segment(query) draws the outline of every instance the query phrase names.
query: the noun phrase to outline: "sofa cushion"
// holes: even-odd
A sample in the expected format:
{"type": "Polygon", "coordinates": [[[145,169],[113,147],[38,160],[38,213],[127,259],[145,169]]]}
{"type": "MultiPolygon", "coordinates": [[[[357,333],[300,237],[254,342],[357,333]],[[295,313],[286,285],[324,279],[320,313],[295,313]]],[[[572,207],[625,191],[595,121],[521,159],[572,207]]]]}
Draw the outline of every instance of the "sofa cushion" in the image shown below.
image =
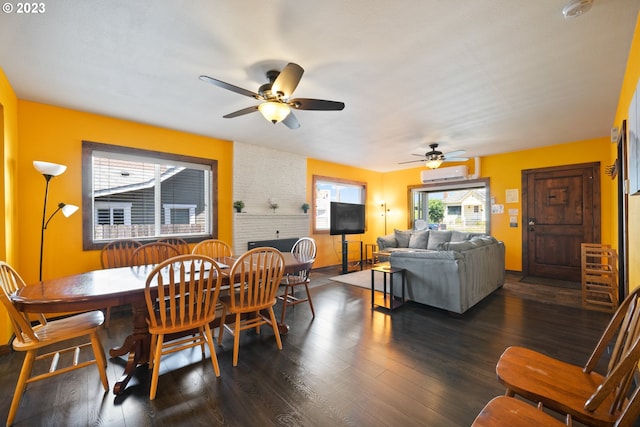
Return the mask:
{"type": "Polygon", "coordinates": [[[388,234],[390,235],[381,236],[377,238],[377,243],[379,251],[380,250],[385,250],[388,248],[396,248],[397,246],[397,242],[394,235],[392,234],[388,234]]]}
{"type": "Polygon", "coordinates": [[[395,238],[397,242],[397,247],[401,248],[405,248],[409,247],[409,243],[411,235],[411,230],[400,230],[394,229],[394,232],[395,238]]]}
{"type": "Polygon", "coordinates": [[[429,236],[427,247],[427,249],[434,250],[438,250],[438,246],[442,243],[449,242],[451,239],[452,231],[445,231],[431,230],[429,236]]]}
{"type": "Polygon", "coordinates": [[[438,249],[446,251],[449,250],[459,252],[471,249],[478,247],[474,242],[470,241],[453,241],[441,243],[438,249]]]}
{"type": "Polygon", "coordinates": [[[451,238],[450,241],[453,242],[458,242],[468,240],[470,239],[470,233],[468,232],[464,232],[456,230],[452,230],[451,238]]]}
{"type": "Polygon", "coordinates": [[[427,247],[429,236],[429,230],[421,230],[419,231],[413,231],[411,234],[408,247],[414,249],[427,249],[427,247]]]}

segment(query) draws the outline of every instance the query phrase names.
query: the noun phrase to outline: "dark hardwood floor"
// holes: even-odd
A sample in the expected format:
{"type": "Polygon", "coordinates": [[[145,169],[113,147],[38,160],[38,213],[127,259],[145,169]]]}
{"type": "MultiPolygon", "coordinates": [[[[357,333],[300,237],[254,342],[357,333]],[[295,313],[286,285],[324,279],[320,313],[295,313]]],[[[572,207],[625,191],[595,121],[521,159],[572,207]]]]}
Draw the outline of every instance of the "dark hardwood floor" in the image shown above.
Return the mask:
{"type": "MultiPolygon", "coordinates": [[[[174,354],[163,359],[156,400],[148,400],[149,378],[148,369],[139,368],[140,380],[133,379],[122,396],[103,392],[96,370],[92,368],[76,371],[58,378],[30,385],[24,395],[14,425],[19,426],[145,426],[208,425],[253,426],[469,426],[479,411],[491,398],[504,392],[495,375],[495,362],[508,345],[523,345],[575,364],[584,364],[611,314],[520,298],[506,287],[497,291],[459,318],[442,311],[410,302],[390,315],[370,308],[369,290],[327,280],[340,272],[336,267],[312,271],[315,319],[311,319],[309,307],[301,304],[287,310],[290,332],[283,339],[283,351],[278,351],[271,330],[264,326],[260,336],[249,330],[242,335],[238,367],[232,367],[232,337],[226,334],[223,347],[216,347],[222,375],[216,380],[209,359],[203,360],[198,348],[174,354]]],[[[23,358],[23,354],[11,353],[0,358],[0,422],[4,423],[23,358]]],[[[113,312],[110,329],[103,331],[103,344],[106,349],[120,344],[130,327],[130,314],[125,311],[113,312]]],[[[122,371],[123,359],[110,359],[107,364],[111,387],[122,371]]]]}

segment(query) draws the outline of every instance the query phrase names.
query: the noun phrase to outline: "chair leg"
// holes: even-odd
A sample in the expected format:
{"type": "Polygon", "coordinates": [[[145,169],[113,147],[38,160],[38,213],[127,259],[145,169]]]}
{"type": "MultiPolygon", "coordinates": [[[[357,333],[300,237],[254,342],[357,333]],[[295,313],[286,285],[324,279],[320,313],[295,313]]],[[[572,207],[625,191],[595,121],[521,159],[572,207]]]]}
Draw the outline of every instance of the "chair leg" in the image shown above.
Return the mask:
{"type": "Polygon", "coordinates": [[[106,307],[104,315],[104,321],[103,325],[105,329],[108,329],[109,328],[111,313],[111,306],[107,307],[106,307]]]}
{"type": "Polygon", "coordinates": [[[160,361],[161,357],[164,338],[163,334],[159,334],[156,339],[156,345],[153,351],[154,352],[153,367],[149,398],[154,401],[156,395],[157,387],[159,372],[160,361]]]}
{"type": "Polygon", "coordinates": [[[108,392],[109,386],[106,370],[107,363],[106,358],[99,335],[97,329],[92,332],[90,336],[94,355],[104,389],[104,390],[108,392]]]}
{"type": "Polygon", "coordinates": [[[282,350],[282,345],[280,335],[278,328],[278,326],[273,308],[272,306],[267,309],[269,310],[268,311],[270,316],[271,324],[272,329],[273,329],[277,344],[278,348],[278,349],[282,350]]]}
{"type": "Polygon", "coordinates": [[[211,354],[211,358],[214,371],[216,377],[220,377],[220,371],[216,353],[214,348],[213,341],[213,337],[212,332],[210,326],[206,323],[204,332],[209,349],[211,354]]]}
{"type": "Polygon", "coordinates": [[[10,408],[6,425],[11,426],[18,410],[22,395],[25,389],[27,381],[31,375],[33,364],[36,356],[37,350],[32,350],[27,352],[23,363],[14,395],[10,408]]]}
{"type": "Polygon", "coordinates": [[[237,366],[238,359],[239,345],[239,340],[241,329],[241,317],[240,313],[236,313],[236,316],[234,328],[234,339],[233,362],[233,367],[237,366]]]}
{"type": "MultiPolygon", "coordinates": [[[[284,323],[285,315],[287,306],[288,306],[289,293],[290,287],[287,285],[285,285],[285,289],[283,297],[283,302],[281,316],[281,323],[284,323]]],[[[292,294],[293,293],[293,289],[291,289],[292,294]]]]}
{"type": "Polygon", "coordinates": [[[307,296],[308,303],[309,303],[312,314],[312,317],[315,317],[315,312],[314,307],[312,301],[311,295],[309,291],[308,285],[305,281],[305,284],[304,284],[307,296]]]}
{"type": "Polygon", "coordinates": [[[224,328],[226,319],[226,308],[227,307],[223,306],[219,325],[218,346],[222,345],[222,341],[224,328]]]}

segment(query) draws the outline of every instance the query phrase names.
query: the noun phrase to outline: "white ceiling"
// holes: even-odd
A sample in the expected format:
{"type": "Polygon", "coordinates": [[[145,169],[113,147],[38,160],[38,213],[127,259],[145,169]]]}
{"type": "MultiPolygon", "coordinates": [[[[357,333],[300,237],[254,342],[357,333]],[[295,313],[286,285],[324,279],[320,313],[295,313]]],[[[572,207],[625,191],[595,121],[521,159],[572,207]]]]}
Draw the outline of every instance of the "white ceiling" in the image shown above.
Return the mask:
{"type": "Polygon", "coordinates": [[[45,2],[44,14],[0,13],[0,63],[19,99],[61,106],[246,143],[262,145],[319,159],[380,171],[419,166],[419,164],[397,165],[429,150],[428,143],[439,142],[441,151],[466,150],[467,156],[479,156],[605,136],[610,134],[640,4],[640,0],[595,0],[592,10],[577,19],[564,20],[561,11],[567,0],[353,0],[240,0],[192,0],[187,2],[147,0],[60,0],[45,2]],[[347,105],[343,111],[295,111],[301,127],[295,130],[269,123],[257,113],[226,120],[222,115],[257,104],[255,100],[198,80],[202,73],[255,92],[266,81],[266,70],[296,62],[306,70],[293,96],[341,101],[347,105]]]}

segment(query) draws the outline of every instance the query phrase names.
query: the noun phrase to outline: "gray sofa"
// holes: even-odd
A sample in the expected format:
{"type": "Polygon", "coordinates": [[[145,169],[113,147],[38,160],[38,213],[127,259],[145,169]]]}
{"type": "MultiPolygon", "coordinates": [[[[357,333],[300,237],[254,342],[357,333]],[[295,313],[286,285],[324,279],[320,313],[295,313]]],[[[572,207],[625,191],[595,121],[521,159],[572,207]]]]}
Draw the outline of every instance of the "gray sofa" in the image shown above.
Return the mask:
{"type": "Polygon", "coordinates": [[[477,233],[465,233],[457,231],[438,231],[434,230],[412,231],[395,230],[394,234],[378,237],[377,242],[380,251],[390,252],[390,266],[405,269],[407,298],[420,303],[446,310],[453,313],[462,314],[504,284],[505,276],[505,244],[491,236],[477,233]]]}

